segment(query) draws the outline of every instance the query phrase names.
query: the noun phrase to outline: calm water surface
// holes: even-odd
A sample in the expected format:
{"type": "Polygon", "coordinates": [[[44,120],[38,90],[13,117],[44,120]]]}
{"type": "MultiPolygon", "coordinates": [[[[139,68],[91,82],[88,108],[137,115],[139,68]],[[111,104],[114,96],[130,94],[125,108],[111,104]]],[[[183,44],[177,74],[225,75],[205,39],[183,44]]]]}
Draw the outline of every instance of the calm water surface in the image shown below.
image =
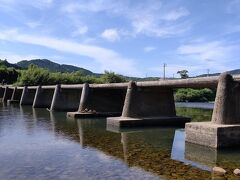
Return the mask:
{"type": "MultiPolygon", "coordinates": [[[[239,149],[226,150],[217,152],[214,150],[199,146],[190,144],[185,144],[184,139],[184,129],[166,128],[127,129],[119,131],[112,129],[106,129],[106,119],[93,119],[75,120],[65,119],[65,113],[51,113],[44,109],[35,109],[25,106],[14,106],[0,105],[0,179],[89,179],[195,179],[212,179],[211,168],[216,165],[225,168],[228,172],[226,178],[236,179],[232,173],[233,169],[240,167],[240,153],[239,149]]],[[[194,121],[210,121],[212,110],[210,109],[177,108],[177,114],[192,117],[194,121]]]]}

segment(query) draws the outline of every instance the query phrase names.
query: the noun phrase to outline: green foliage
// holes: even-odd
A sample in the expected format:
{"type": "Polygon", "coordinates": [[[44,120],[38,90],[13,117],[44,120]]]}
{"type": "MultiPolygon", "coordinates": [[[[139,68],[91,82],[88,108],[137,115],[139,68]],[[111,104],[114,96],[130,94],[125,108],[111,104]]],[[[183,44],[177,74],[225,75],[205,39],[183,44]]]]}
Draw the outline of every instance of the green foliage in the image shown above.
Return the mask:
{"type": "Polygon", "coordinates": [[[188,76],[188,71],[186,70],[181,70],[176,73],[180,74],[180,75],[182,79],[186,79],[190,76],[188,76]]]}
{"type": "Polygon", "coordinates": [[[46,69],[40,68],[35,65],[30,65],[27,70],[23,70],[21,71],[21,75],[18,79],[17,84],[22,86],[27,85],[44,85],[65,84],[81,84],[86,82],[91,83],[108,83],[119,82],[123,82],[126,80],[119,75],[114,74],[116,73],[106,71],[105,74],[100,77],[98,77],[90,75],[85,75],[80,72],[65,73],[57,72],[50,72],[46,69]]]}
{"type": "Polygon", "coordinates": [[[125,82],[126,80],[122,77],[121,76],[116,74],[113,72],[109,71],[105,71],[103,75],[101,76],[102,82],[107,83],[116,83],[125,82]]]}
{"type": "Polygon", "coordinates": [[[189,88],[185,88],[187,89],[178,89],[175,94],[175,100],[179,102],[201,102],[214,101],[215,97],[215,92],[210,89],[206,88],[198,90],[189,88]]]}
{"type": "Polygon", "coordinates": [[[29,69],[21,71],[21,75],[18,79],[18,84],[21,85],[42,85],[49,81],[49,79],[50,75],[48,70],[42,68],[38,68],[36,65],[31,64],[28,68],[29,69]]]}
{"type": "Polygon", "coordinates": [[[0,65],[0,83],[12,84],[12,83],[16,82],[19,75],[19,73],[13,68],[8,68],[4,65],[0,65]]]}

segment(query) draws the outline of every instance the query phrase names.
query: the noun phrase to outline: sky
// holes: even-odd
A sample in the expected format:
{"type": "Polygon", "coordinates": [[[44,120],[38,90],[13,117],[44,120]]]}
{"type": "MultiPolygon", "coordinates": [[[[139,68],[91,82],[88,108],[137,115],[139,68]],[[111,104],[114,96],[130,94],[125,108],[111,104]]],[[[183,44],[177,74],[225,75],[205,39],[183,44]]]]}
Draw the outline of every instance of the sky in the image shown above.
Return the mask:
{"type": "Polygon", "coordinates": [[[13,64],[19,61],[40,58],[48,59],[61,64],[69,64],[82,67],[101,74],[106,70],[129,76],[147,77],[152,76],[163,77],[163,64],[166,63],[166,77],[178,77],[177,71],[185,69],[189,71],[190,76],[202,74],[220,72],[240,68],[240,0],[136,0],[40,0],[0,0],[0,59],[6,59],[13,64]]]}

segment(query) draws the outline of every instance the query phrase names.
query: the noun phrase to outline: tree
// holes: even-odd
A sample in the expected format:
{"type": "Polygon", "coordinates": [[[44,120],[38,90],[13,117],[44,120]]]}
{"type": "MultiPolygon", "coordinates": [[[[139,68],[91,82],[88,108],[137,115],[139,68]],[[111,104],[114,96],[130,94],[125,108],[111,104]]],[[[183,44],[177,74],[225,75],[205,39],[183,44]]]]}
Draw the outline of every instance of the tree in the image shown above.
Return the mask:
{"type": "Polygon", "coordinates": [[[182,79],[186,79],[190,76],[188,76],[188,71],[186,70],[181,70],[176,73],[180,75],[182,79]]]}
{"type": "Polygon", "coordinates": [[[114,73],[114,72],[109,71],[105,71],[103,75],[101,76],[101,80],[102,79],[104,83],[117,83],[124,82],[126,81],[124,77],[123,79],[123,77],[119,75],[114,73]]]}

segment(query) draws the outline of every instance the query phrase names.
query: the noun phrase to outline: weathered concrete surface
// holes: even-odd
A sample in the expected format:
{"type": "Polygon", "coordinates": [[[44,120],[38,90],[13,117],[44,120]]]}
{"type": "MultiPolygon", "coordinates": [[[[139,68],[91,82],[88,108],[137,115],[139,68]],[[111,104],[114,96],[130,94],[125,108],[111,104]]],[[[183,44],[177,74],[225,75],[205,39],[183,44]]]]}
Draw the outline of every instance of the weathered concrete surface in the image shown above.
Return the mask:
{"type": "Polygon", "coordinates": [[[61,88],[61,85],[56,85],[50,109],[50,111],[77,111],[77,109],[78,109],[81,96],[81,92],[82,90],[77,88],[71,89],[69,89],[61,88]]]}
{"type": "Polygon", "coordinates": [[[11,99],[13,91],[13,89],[12,89],[7,86],[5,88],[4,94],[2,100],[2,102],[6,102],[10,99],[11,99]]]}
{"type": "Polygon", "coordinates": [[[122,116],[120,117],[107,118],[107,126],[128,127],[140,126],[165,125],[182,125],[191,120],[189,118],[179,117],[176,116],[175,106],[174,102],[173,91],[171,88],[155,87],[137,87],[136,82],[130,82],[128,87],[123,109],[122,116]]]}
{"type": "Polygon", "coordinates": [[[240,146],[240,124],[236,125],[224,125],[216,124],[209,122],[200,122],[196,123],[187,123],[185,128],[186,130],[186,141],[189,142],[198,144],[215,148],[227,147],[236,146],[240,146]]]}
{"type": "Polygon", "coordinates": [[[2,99],[4,94],[5,88],[4,87],[0,87],[0,99],[2,99]]]}
{"type": "Polygon", "coordinates": [[[88,84],[84,84],[81,97],[79,108],[77,112],[67,112],[67,117],[74,118],[99,117],[116,116],[121,115],[123,107],[126,91],[125,89],[95,88],[90,88],[88,84]]]}
{"type": "Polygon", "coordinates": [[[240,84],[233,80],[232,76],[224,72],[219,78],[218,86],[214,109],[211,122],[193,123],[187,123],[185,128],[186,132],[186,141],[192,143],[198,144],[215,148],[229,147],[234,146],[240,146],[240,84]]]}
{"type": "Polygon", "coordinates": [[[44,90],[41,86],[37,86],[39,87],[37,88],[33,104],[33,108],[50,108],[52,102],[54,91],[54,89],[50,89],[44,88],[44,90]]]}
{"type": "Polygon", "coordinates": [[[185,123],[190,121],[192,119],[185,117],[181,117],[177,116],[173,117],[164,116],[161,116],[157,117],[147,117],[137,118],[119,117],[108,117],[107,120],[107,129],[119,129],[128,127],[128,128],[132,127],[151,126],[170,126],[175,127],[173,126],[184,127],[184,126],[185,123]]]}
{"type": "Polygon", "coordinates": [[[7,101],[9,104],[15,104],[20,102],[23,90],[24,89],[19,89],[16,87],[14,87],[11,99],[7,101]]]}
{"type": "Polygon", "coordinates": [[[217,91],[215,102],[215,105],[212,118],[212,122],[218,124],[239,124],[240,122],[240,83],[234,81],[231,75],[225,73],[220,76],[217,91]]]}
{"type": "Polygon", "coordinates": [[[28,88],[26,85],[23,89],[22,96],[21,95],[20,105],[33,105],[33,102],[35,97],[36,89],[28,88]]]}

